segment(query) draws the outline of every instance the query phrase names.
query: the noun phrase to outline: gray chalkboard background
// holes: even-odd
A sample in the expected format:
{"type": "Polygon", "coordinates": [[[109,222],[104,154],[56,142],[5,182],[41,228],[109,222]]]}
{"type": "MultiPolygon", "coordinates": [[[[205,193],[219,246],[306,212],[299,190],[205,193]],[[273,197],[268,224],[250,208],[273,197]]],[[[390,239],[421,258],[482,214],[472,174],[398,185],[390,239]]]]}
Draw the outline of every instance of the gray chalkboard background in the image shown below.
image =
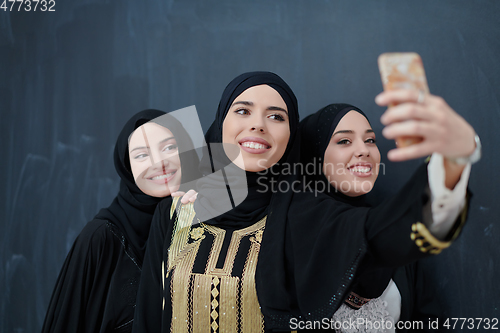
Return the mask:
{"type": "MultiPolygon", "coordinates": [[[[468,223],[458,241],[442,255],[424,261],[439,291],[436,295],[450,317],[500,317],[499,259],[500,197],[498,167],[500,163],[500,2],[463,0],[409,1],[305,1],[265,0],[251,1],[139,1],[55,0],[55,12],[27,12],[15,5],[12,11],[0,11],[0,332],[36,332],[40,330],[55,281],[66,254],[82,227],[103,207],[109,204],[119,188],[112,160],[114,143],[123,124],[135,112],[147,108],[174,110],[195,104],[204,130],[208,128],[225,85],[238,74],[252,70],[271,70],[282,76],[297,93],[302,117],[332,102],[352,103],[368,113],[378,137],[383,156],[394,144],[382,138],[379,118],[384,109],[375,105],[374,98],[382,89],[376,61],[380,53],[391,51],[415,51],[422,55],[432,93],[443,96],[451,106],[473,125],[482,138],[484,158],[472,168],[470,187],[474,194],[468,223]]],[[[376,190],[380,197],[394,193],[409,176],[419,161],[387,165],[385,176],[380,177],[376,190]]]]}

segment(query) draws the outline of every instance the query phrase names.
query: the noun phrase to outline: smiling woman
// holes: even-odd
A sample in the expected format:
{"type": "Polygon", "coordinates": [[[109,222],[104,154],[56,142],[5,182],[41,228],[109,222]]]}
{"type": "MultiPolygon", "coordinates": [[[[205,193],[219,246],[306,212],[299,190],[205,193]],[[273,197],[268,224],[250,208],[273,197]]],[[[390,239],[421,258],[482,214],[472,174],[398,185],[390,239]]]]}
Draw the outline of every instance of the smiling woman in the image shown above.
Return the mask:
{"type": "Polygon", "coordinates": [[[187,181],[197,178],[198,158],[190,138],[180,122],[165,112],[156,110],[145,110],[136,114],[126,123],[117,140],[114,153],[115,168],[121,179],[119,193],[109,207],[101,209],[92,221],[88,222],[79,235],[67,256],[54,289],[45,320],[42,332],[62,333],[73,332],[131,332],[138,285],[141,277],[142,264],[153,214],[159,202],[164,199],[170,202],[170,193],[178,189],[181,183],[181,176],[187,181]]]}
{"type": "Polygon", "coordinates": [[[164,127],[152,122],[143,125],[134,131],[129,140],[129,151],[131,168],[137,186],[146,194],[156,197],[165,197],[178,190],[180,185],[182,173],[177,142],[171,131],[164,127]]]}
{"type": "Polygon", "coordinates": [[[378,176],[381,157],[377,147],[375,135],[366,117],[362,114],[353,110],[347,113],[340,121],[335,129],[328,146],[324,154],[323,172],[330,183],[335,182],[336,188],[340,189],[343,193],[349,196],[356,196],[367,193],[371,190],[378,176]]]}
{"type": "Polygon", "coordinates": [[[248,171],[257,172],[270,168],[280,160],[285,150],[290,136],[289,121],[286,103],[277,91],[266,85],[259,85],[247,89],[236,98],[229,109],[224,121],[223,142],[240,146],[241,154],[234,162],[237,166],[248,171]]]}
{"type": "MultiPolygon", "coordinates": [[[[365,113],[357,107],[347,104],[331,104],[304,119],[301,123],[302,144],[301,157],[305,163],[317,163],[317,169],[324,171],[306,175],[307,180],[323,185],[315,187],[325,189],[324,193],[338,201],[357,207],[368,207],[366,196],[372,189],[379,172],[380,153],[377,146],[375,135],[365,113]]],[[[363,260],[361,267],[362,274],[356,276],[351,291],[340,308],[331,319],[336,323],[367,321],[390,324],[382,330],[360,327],[338,328],[337,332],[394,332],[398,321],[421,320],[428,328],[428,323],[438,317],[442,312],[434,297],[434,287],[425,282],[426,273],[418,261],[398,268],[379,266],[369,253],[363,260]]],[[[437,213],[432,219],[434,223],[442,221],[437,213]]],[[[430,174],[436,170],[430,169],[430,174]]]]}

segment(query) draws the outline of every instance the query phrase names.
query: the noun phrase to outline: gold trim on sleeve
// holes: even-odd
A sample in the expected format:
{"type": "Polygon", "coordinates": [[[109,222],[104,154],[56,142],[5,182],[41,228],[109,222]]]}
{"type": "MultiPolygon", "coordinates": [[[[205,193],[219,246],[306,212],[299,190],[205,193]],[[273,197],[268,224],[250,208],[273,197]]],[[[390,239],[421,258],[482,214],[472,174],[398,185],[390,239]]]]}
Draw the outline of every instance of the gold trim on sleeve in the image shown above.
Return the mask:
{"type": "Polygon", "coordinates": [[[424,224],[420,222],[414,223],[411,228],[410,238],[415,242],[421,252],[433,254],[437,254],[441,253],[443,249],[450,247],[453,241],[457,238],[461,231],[466,221],[468,207],[468,203],[466,203],[453,227],[450,231],[446,240],[442,241],[433,236],[424,224]]]}
{"type": "Polygon", "coordinates": [[[447,248],[451,245],[451,241],[441,241],[434,237],[424,224],[420,222],[412,224],[410,237],[415,243],[419,248],[421,252],[433,254],[439,254],[443,249],[447,248]]]}

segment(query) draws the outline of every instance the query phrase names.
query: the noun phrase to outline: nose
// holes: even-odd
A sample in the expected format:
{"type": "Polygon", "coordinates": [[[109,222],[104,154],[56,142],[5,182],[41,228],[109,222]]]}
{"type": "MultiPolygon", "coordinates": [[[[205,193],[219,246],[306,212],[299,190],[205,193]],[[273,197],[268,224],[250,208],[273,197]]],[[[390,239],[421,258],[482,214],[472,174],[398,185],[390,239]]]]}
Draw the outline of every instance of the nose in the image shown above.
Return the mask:
{"type": "Polygon", "coordinates": [[[368,156],[370,155],[369,151],[367,148],[366,144],[362,141],[360,143],[359,141],[355,148],[354,155],[355,156],[357,157],[368,156]]]}
{"type": "Polygon", "coordinates": [[[255,117],[254,121],[253,119],[253,124],[251,128],[252,133],[253,132],[256,131],[262,133],[263,133],[266,131],[265,124],[262,118],[260,117],[255,117]]]}

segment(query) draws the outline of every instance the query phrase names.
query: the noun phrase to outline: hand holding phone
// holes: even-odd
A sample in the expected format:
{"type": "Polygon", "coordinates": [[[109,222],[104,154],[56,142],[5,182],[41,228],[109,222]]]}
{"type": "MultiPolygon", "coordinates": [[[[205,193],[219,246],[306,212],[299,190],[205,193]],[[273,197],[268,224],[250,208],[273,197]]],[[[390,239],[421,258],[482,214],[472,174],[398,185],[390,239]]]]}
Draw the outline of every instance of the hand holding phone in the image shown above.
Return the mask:
{"type": "MultiPolygon", "coordinates": [[[[378,59],[378,63],[383,85],[385,91],[400,89],[416,90],[429,95],[429,90],[422,61],[420,56],[416,53],[410,52],[408,53],[385,53],[380,55],[378,59]]],[[[408,136],[403,136],[396,138],[396,146],[400,148],[408,146],[422,141],[422,137],[408,136]]],[[[395,104],[391,104],[390,107],[395,106],[395,104]]]]}

